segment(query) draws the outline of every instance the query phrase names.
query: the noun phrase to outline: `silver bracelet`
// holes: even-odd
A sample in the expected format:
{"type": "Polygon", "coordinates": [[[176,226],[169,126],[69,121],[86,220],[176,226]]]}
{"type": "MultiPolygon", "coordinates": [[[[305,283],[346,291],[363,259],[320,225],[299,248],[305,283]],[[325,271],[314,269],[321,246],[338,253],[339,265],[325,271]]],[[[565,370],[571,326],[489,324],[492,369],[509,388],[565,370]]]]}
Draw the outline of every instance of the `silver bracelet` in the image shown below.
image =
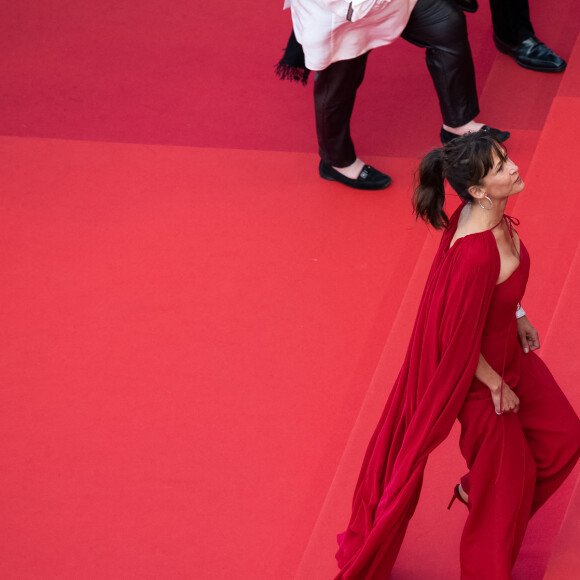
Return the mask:
{"type": "Polygon", "coordinates": [[[523,317],[526,316],[526,312],[525,311],[520,304],[519,302],[517,305],[516,314],[516,318],[518,319],[523,317]]]}

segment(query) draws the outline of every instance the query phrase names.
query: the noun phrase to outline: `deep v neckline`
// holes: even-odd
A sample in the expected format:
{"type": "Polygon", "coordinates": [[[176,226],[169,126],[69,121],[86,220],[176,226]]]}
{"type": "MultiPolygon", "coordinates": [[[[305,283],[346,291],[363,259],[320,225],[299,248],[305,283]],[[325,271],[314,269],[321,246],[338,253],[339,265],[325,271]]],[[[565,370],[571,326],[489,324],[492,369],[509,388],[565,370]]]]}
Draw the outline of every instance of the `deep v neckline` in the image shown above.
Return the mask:
{"type": "MultiPolygon", "coordinates": [[[[508,233],[510,237],[511,244],[515,253],[512,252],[512,255],[517,258],[517,266],[504,280],[496,283],[496,287],[506,282],[517,272],[521,265],[521,240],[518,235],[519,249],[516,245],[514,239],[514,226],[516,226],[520,223],[518,219],[508,215],[504,214],[499,222],[494,227],[489,230],[493,235],[493,230],[504,221],[506,222],[508,229],[508,233]]],[[[497,245],[497,240],[494,238],[500,259],[501,264],[501,254],[497,245]]]]}

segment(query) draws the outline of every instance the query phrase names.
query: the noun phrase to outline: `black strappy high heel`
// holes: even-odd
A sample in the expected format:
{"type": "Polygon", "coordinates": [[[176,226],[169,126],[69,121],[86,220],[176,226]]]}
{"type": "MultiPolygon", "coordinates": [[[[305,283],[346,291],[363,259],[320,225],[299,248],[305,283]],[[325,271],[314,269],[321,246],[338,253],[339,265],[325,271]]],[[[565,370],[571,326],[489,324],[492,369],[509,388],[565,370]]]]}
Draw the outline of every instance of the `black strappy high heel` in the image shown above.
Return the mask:
{"type": "Polygon", "coordinates": [[[453,491],[453,495],[447,509],[450,510],[453,504],[456,499],[460,501],[462,503],[469,508],[468,503],[468,502],[464,500],[459,491],[460,484],[458,484],[454,487],[453,491]]]}

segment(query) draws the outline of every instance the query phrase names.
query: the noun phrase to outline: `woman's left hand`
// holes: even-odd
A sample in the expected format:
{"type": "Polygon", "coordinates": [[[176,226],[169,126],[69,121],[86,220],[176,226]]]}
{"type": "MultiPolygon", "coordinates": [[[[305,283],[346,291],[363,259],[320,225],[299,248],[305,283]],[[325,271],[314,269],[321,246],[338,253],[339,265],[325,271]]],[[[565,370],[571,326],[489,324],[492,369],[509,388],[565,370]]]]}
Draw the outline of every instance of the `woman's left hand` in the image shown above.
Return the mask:
{"type": "Polygon", "coordinates": [[[518,337],[524,353],[528,353],[530,350],[533,351],[540,348],[540,344],[538,332],[532,325],[526,316],[517,319],[518,333],[518,337]]]}
{"type": "Polygon", "coordinates": [[[491,392],[492,400],[494,404],[496,414],[500,415],[504,413],[518,413],[520,406],[520,401],[515,392],[511,389],[507,383],[503,382],[503,388],[491,392]]]}

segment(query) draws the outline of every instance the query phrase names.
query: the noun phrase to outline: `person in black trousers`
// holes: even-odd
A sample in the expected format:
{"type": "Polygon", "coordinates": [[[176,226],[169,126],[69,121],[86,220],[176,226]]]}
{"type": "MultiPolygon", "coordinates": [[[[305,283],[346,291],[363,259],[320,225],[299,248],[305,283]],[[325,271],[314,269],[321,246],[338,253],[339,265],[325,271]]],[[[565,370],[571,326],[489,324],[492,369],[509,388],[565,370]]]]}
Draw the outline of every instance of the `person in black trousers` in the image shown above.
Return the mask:
{"type": "MultiPolygon", "coordinates": [[[[474,69],[464,13],[447,0],[419,0],[415,5],[401,37],[413,44],[426,50],[426,62],[438,96],[443,122],[440,132],[441,143],[445,143],[467,132],[485,131],[502,142],[509,138],[510,132],[496,129],[475,121],[479,108],[474,69]]],[[[363,81],[369,52],[350,59],[334,62],[324,69],[315,72],[314,95],[316,126],[320,157],[319,174],[324,179],[338,182],[357,189],[384,189],[391,183],[390,177],[358,159],[350,133],[350,121],[358,88],[363,81]]]]}
{"type": "MultiPolygon", "coordinates": [[[[565,70],[567,63],[536,37],[530,18],[529,0],[490,0],[490,6],[494,33],[493,37],[496,46],[499,51],[512,57],[522,67],[531,70],[542,72],[561,72],[565,70]]],[[[465,12],[475,12],[478,8],[477,0],[454,0],[465,12]]]]}
{"type": "MultiPolygon", "coordinates": [[[[282,78],[298,79],[284,67],[307,68],[314,71],[314,97],[316,128],[320,155],[319,174],[324,180],[335,181],[356,189],[373,190],[384,189],[392,182],[390,177],[359,159],[356,154],[350,131],[350,123],[358,89],[364,78],[368,55],[375,48],[386,45],[399,36],[425,50],[427,66],[438,97],[443,123],[440,132],[441,143],[445,143],[465,133],[483,131],[503,142],[510,137],[510,132],[494,129],[474,119],[480,114],[474,68],[468,37],[465,14],[450,0],[394,0],[390,3],[376,2],[360,17],[350,3],[355,15],[345,9],[343,20],[330,10],[325,0],[295,0],[291,4],[295,34],[291,35],[284,57],[278,65],[282,78]],[[298,58],[302,46],[304,59],[298,58]]],[[[395,110],[385,114],[396,114],[395,110]]]]}

